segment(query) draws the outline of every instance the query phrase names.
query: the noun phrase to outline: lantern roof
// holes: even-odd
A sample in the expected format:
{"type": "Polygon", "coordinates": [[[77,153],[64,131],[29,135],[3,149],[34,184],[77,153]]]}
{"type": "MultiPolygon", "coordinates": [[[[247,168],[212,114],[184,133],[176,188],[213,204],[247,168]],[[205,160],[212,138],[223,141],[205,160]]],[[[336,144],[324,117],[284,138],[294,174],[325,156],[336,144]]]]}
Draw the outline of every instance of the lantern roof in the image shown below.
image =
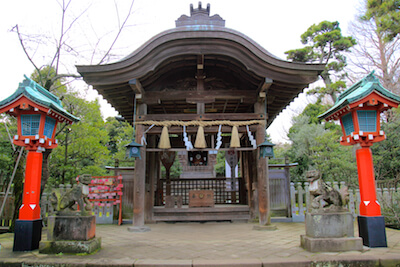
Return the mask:
{"type": "Polygon", "coordinates": [[[258,145],[258,147],[265,147],[270,146],[271,147],[276,145],[272,143],[267,140],[264,141],[264,142],[258,145]]]}
{"type": "MultiPolygon", "coordinates": [[[[396,107],[400,102],[400,97],[394,94],[382,86],[378,78],[374,75],[374,71],[373,71],[362,79],[343,92],[337,99],[335,103],[329,110],[322,114],[317,117],[319,118],[329,120],[334,119],[338,119],[337,113],[343,114],[350,110],[350,105],[368,97],[371,93],[376,93],[388,102],[385,104],[393,103],[397,103],[396,107]]],[[[391,108],[393,105],[391,106],[387,108],[391,108]]]]}
{"type": "Polygon", "coordinates": [[[63,108],[61,100],[56,96],[48,91],[31,79],[24,75],[25,78],[24,81],[20,83],[18,88],[12,95],[5,99],[0,102],[0,110],[1,110],[11,105],[19,100],[23,96],[24,96],[33,102],[39,106],[37,107],[43,107],[53,111],[64,117],[72,122],[76,122],[81,120],[68,112],[63,108]]]}

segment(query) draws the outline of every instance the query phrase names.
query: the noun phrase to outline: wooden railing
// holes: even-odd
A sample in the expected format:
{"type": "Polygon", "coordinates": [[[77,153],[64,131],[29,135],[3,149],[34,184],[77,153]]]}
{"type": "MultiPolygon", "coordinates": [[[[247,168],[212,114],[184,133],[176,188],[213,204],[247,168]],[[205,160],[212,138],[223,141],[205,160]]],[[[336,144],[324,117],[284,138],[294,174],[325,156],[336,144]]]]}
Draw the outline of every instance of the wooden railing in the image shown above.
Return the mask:
{"type": "MultiPolygon", "coordinates": [[[[237,191],[229,191],[230,178],[211,178],[209,179],[171,179],[171,191],[172,195],[182,196],[183,204],[187,206],[188,202],[189,190],[204,189],[214,190],[215,204],[245,204],[241,198],[239,193],[242,186],[242,178],[236,178],[237,191]]],[[[309,184],[307,183],[290,183],[291,217],[292,221],[299,222],[304,221],[306,211],[310,209],[311,199],[309,192],[309,184]]],[[[349,189],[349,204],[346,206],[355,218],[359,214],[358,209],[360,202],[360,193],[358,189],[355,190],[349,189]]],[[[381,204],[391,202],[393,194],[400,194],[400,187],[398,188],[377,188],[377,194],[378,200],[381,204]]],[[[8,226],[12,218],[12,213],[14,209],[13,197],[9,196],[7,200],[6,208],[0,219],[0,226],[8,226]]],[[[44,223],[46,224],[48,214],[52,213],[53,209],[49,200],[49,194],[44,193],[40,201],[41,213],[44,223]]],[[[330,185],[337,189],[346,186],[344,182],[335,182],[330,185]]],[[[72,185],[60,185],[61,190],[68,190],[72,185]]],[[[166,192],[166,186],[165,179],[162,179],[164,196],[166,192]]],[[[0,204],[4,200],[0,191],[0,204]]]]}
{"type": "MultiPolygon", "coordinates": [[[[8,197],[5,204],[4,203],[4,208],[3,212],[0,216],[0,227],[8,227],[12,224],[11,223],[13,217],[14,207],[14,198],[12,195],[8,195],[8,197]]],[[[0,192],[0,207],[3,203],[5,194],[4,192],[0,192]]]]}
{"type": "MultiPolygon", "coordinates": [[[[243,187],[242,182],[243,178],[234,178],[233,182],[230,178],[221,177],[223,178],[195,178],[197,179],[188,178],[172,179],[170,180],[171,192],[171,196],[181,196],[182,198],[183,205],[188,205],[189,201],[189,190],[214,190],[214,204],[243,204],[243,200],[240,195],[240,191],[243,187]]],[[[162,195],[166,197],[167,189],[167,183],[166,179],[161,179],[162,185],[162,195]]],[[[160,196],[156,196],[156,198],[160,196]]]]}

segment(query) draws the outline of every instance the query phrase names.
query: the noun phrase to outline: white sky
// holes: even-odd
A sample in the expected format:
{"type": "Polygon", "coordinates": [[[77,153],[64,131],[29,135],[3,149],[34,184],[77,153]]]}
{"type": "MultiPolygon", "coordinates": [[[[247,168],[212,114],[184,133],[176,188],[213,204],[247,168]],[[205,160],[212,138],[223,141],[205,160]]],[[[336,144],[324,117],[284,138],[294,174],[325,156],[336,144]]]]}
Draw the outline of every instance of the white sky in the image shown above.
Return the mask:
{"type": "MultiPolygon", "coordinates": [[[[363,0],[285,0],[274,1],[270,0],[249,0],[245,1],[231,0],[210,0],[201,2],[204,9],[209,2],[211,6],[210,15],[219,14],[226,22],[226,27],[236,30],[248,36],[276,56],[285,59],[284,51],[302,47],[299,36],[306,31],[308,27],[324,20],[333,21],[339,21],[343,34],[347,36],[347,25],[354,19],[358,7],[363,0]]],[[[0,47],[1,55],[0,76],[1,80],[0,101],[13,93],[23,79],[25,73],[28,77],[34,69],[23,52],[16,34],[8,31],[18,23],[22,32],[32,34],[42,34],[52,38],[41,40],[51,43],[57,38],[60,26],[60,9],[57,0],[13,0],[15,1],[0,1],[0,47]]],[[[183,14],[190,15],[189,5],[198,6],[198,1],[190,0],[135,0],[134,7],[134,13],[129,23],[130,27],[123,34],[116,45],[115,53],[121,58],[132,52],[139,46],[155,35],[165,30],[175,27],[175,20],[183,14]]],[[[90,64],[90,56],[98,36],[102,37],[102,42],[107,43],[109,37],[106,33],[116,29],[117,21],[115,17],[114,0],[72,0],[71,11],[77,15],[91,3],[91,7],[74,27],[72,33],[66,41],[87,52],[87,57],[68,58],[64,71],[75,72],[74,64],[90,64]]],[[[277,117],[273,124],[269,127],[268,132],[275,143],[285,141],[286,133],[290,127],[291,116],[297,115],[308,103],[304,95],[297,99],[277,117]]],[[[54,54],[54,44],[50,46],[36,49],[35,60],[40,64],[46,64],[50,61],[44,54],[54,54]]],[[[82,83],[77,83],[73,86],[89,98],[100,97],[92,90],[87,91],[86,86],[82,83]]],[[[115,0],[119,6],[120,18],[125,15],[130,4],[130,0],[115,0]]],[[[102,101],[102,111],[104,116],[116,116],[110,105],[102,101]]]]}

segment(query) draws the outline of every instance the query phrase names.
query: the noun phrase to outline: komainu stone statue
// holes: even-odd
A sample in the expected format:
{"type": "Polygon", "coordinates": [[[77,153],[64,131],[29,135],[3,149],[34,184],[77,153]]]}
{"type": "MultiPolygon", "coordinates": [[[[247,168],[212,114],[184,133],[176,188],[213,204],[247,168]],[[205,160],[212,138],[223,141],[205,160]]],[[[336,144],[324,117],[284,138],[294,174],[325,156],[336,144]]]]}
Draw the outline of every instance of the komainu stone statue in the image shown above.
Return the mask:
{"type": "Polygon", "coordinates": [[[319,171],[313,170],[306,173],[307,178],[310,182],[309,190],[311,197],[312,195],[311,208],[312,212],[330,212],[343,211],[347,209],[345,207],[349,200],[348,187],[343,187],[342,189],[338,190],[330,186],[324,182],[319,171]]]}
{"type": "Polygon", "coordinates": [[[50,201],[54,209],[58,215],[75,215],[79,214],[83,216],[91,215],[92,205],[88,199],[89,189],[89,185],[92,179],[91,175],[85,174],[79,176],[79,184],[70,189],[63,193],[60,189],[53,189],[52,193],[50,197],[50,201]],[[77,210],[76,202],[79,205],[80,211],[79,213],[77,210]]]}

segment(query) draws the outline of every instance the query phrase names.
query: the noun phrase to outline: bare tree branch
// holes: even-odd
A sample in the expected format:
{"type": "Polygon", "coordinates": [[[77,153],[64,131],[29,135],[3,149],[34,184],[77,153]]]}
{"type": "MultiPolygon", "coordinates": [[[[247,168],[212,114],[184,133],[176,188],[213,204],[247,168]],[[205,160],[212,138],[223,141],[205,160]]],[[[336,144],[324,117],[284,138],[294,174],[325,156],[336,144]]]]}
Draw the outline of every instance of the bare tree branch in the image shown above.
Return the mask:
{"type": "Polygon", "coordinates": [[[357,21],[351,24],[351,29],[357,41],[357,45],[353,49],[352,56],[349,57],[351,65],[349,72],[355,73],[358,71],[362,70],[361,75],[364,75],[373,70],[377,70],[375,73],[377,77],[381,80],[383,86],[395,93],[400,93],[400,86],[399,82],[400,74],[400,37],[395,38],[391,43],[384,40],[384,36],[378,32],[373,20],[370,21],[357,21]]]}
{"type": "Polygon", "coordinates": [[[120,26],[117,34],[114,40],[108,50],[98,64],[100,64],[99,65],[103,63],[106,57],[108,57],[112,49],[119,37],[119,36],[124,28],[124,27],[127,22],[129,18],[132,13],[133,6],[134,2],[134,0],[132,0],[129,10],[129,11],[124,21],[120,26]]]}
{"type": "Polygon", "coordinates": [[[24,52],[28,59],[34,67],[35,68],[38,73],[40,70],[34,62],[32,58],[29,54],[24,44],[23,39],[19,30],[19,27],[17,23],[11,30],[12,32],[16,31],[20,43],[24,52]]]}

